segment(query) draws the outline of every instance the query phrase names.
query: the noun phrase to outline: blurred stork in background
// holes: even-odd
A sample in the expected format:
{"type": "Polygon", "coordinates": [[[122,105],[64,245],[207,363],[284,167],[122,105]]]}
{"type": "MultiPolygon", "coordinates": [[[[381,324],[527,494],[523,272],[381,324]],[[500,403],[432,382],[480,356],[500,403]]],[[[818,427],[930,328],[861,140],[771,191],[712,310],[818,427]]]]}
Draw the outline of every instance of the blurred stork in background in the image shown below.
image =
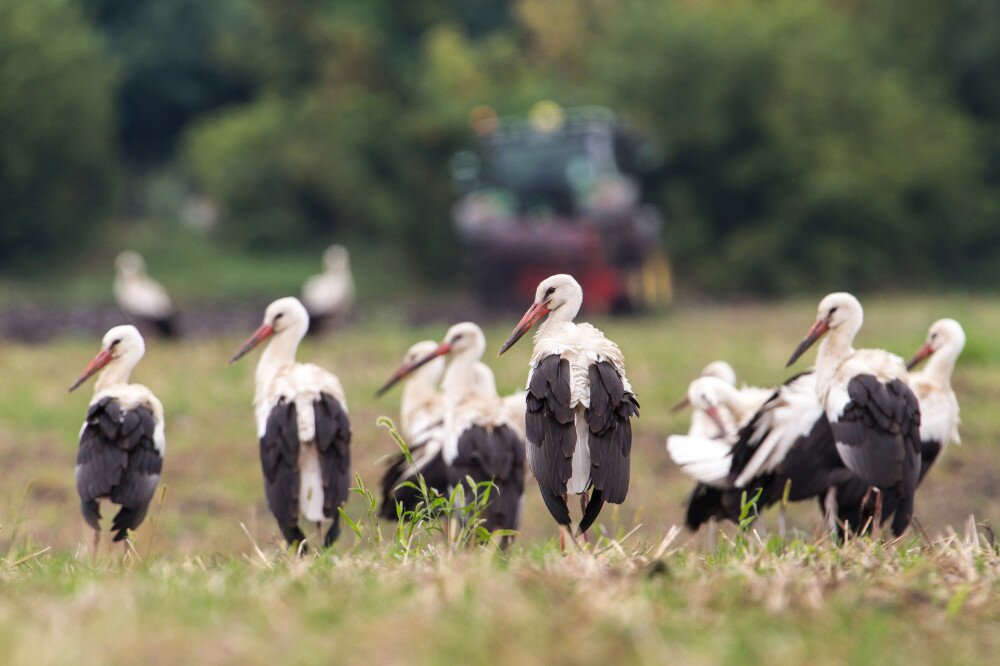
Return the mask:
{"type": "Polygon", "coordinates": [[[159,481],[165,447],[163,405],[147,387],[129,382],[130,374],[145,352],[144,341],[138,330],[130,324],[111,328],[103,338],[100,350],[69,389],[73,391],[92,375],[100,371],[81,431],[76,469],[76,483],[84,519],[94,530],[93,550],[96,555],[100,537],[100,499],[107,499],[121,507],[112,520],[113,541],[127,540],[129,530],[136,530],[145,517],[159,481]]]}
{"type": "Polygon", "coordinates": [[[346,248],[337,244],[328,247],[323,254],[324,271],[307,279],[302,288],[302,301],[310,317],[309,334],[319,334],[332,325],[346,321],[352,313],[355,295],[355,287],[350,265],[350,255],[346,248]]]}
{"type": "Polygon", "coordinates": [[[313,523],[319,532],[324,521],[332,521],[323,541],[324,548],[330,546],[339,536],[339,507],[346,502],[351,483],[350,468],[351,431],[343,388],[336,376],[315,365],[295,362],[296,351],[309,326],[309,316],[301,303],[292,296],[274,301],[266,308],[262,324],[230,359],[232,364],[262,342],[269,340],[257,366],[254,404],[265,490],[268,504],[288,544],[304,546],[305,536],[299,526],[300,516],[313,523]]]}
{"type": "Polygon", "coordinates": [[[632,436],[631,419],[639,415],[639,404],[625,375],[624,358],[618,346],[591,324],[573,322],[583,302],[583,290],[571,275],[559,274],[543,280],[536,289],[535,300],[499,351],[502,355],[540,321],[530,365],[526,403],[526,432],[528,460],[547,509],[559,525],[562,544],[572,524],[567,503],[568,493],[579,494],[582,513],[578,533],[584,536],[598,516],[605,502],[620,504],[625,500],[629,485],[632,436]]]}
{"type": "Polygon", "coordinates": [[[789,366],[822,337],[816,360],[816,393],[829,421],[838,452],[846,467],[873,491],[875,503],[874,525],[879,527],[890,514],[893,518],[891,528],[894,536],[900,536],[909,525],[914,508],[914,498],[921,467],[920,407],[917,398],[908,385],[908,372],[901,358],[882,350],[854,349],[852,343],[863,322],[863,310],[859,301],[850,294],[839,292],[824,297],[818,306],[817,319],[789,359],[789,366]]]}
{"type": "Polygon", "coordinates": [[[115,260],[116,274],[113,287],[115,299],[120,308],[141,327],[144,331],[168,338],[174,337],[178,334],[176,320],[176,309],[166,289],[147,274],[145,261],[138,252],[127,250],[120,253],[115,260]]]}

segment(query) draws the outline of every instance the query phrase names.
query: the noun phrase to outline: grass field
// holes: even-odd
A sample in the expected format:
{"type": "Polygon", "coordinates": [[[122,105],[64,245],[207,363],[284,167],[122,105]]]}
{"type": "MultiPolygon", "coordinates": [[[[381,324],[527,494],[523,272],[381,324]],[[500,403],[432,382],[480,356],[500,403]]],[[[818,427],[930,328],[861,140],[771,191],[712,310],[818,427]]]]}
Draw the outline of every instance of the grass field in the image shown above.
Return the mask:
{"type": "MultiPolygon", "coordinates": [[[[891,548],[860,541],[840,548],[816,537],[818,516],[814,506],[795,507],[791,521],[800,530],[784,544],[768,534],[775,520],[768,515],[747,535],[729,530],[716,551],[707,552],[701,536],[675,532],[690,483],[671,466],[663,447],[665,434],[686,428],[686,416],[669,412],[701,365],[717,357],[731,360],[743,382],[770,386],[785,378],[784,360],[814,318],[815,302],[678,310],[669,316],[596,322],[625,350],[630,377],[643,405],[635,430],[632,485],[626,505],[601,514],[602,538],[591,553],[559,555],[552,524],[530,480],[522,534],[512,553],[452,551],[439,541],[406,556],[393,543],[393,525],[368,522],[362,497],[353,497],[346,512],[364,525],[361,539],[349,531],[330,553],[299,559],[284,554],[263,500],[250,406],[255,355],[230,368],[225,364],[239,337],[165,344],[153,342],[133,378],[154,388],[166,407],[168,448],[163,477],[165,492],[134,539],[134,555],[107,552],[95,563],[85,553],[89,537],[78,512],[73,482],[76,436],[89,396],[89,387],[70,395],[65,390],[97,349],[98,340],[65,340],[41,347],[0,344],[0,592],[0,651],[13,663],[202,663],[541,662],[742,663],[990,662],[1000,644],[1000,564],[989,527],[968,528],[969,515],[985,525],[1000,516],[1000,461],[996,460],[1000,390],[1000,300],[945,297],[865,299],[867,320],[857,343],[909,354],[919,345],[931,320],[952,315],[964,324],[970,340],[954,377],[963,415],[963,445],[949,449],[917,497],[917,516],[924,531],[891,548]]],[[[395,446],[375,419],[398,410],[398,393],[377,401],[372,395],[414,339],[440,337],[445,326],[406,330],[387,314],[303,347],[299,359],[317,362],[339,374],[347,390],[353,424],[355,469],[367,486],[376,486],[382,459],[395,446]]],[[[531,345],[526,340],[501,359],[489,358],[503,392],[522,386],[531,345]]],[[[491,351],[497,347],[515,321],[486,328],[491,351]]]]}

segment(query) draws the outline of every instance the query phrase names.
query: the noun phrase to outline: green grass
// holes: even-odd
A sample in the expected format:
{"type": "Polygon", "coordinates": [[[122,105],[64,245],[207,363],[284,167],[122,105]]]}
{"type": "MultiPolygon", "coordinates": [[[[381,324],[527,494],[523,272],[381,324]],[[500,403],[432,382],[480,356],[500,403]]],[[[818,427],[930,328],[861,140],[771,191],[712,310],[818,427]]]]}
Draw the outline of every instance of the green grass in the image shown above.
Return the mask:
{"type": "MultiPolygon", "coordinates": [[[[330,553],[301,559],[285,555],[263,501],[251,408],[254,356],[230,368],[225,364],[241,337],[164,344],[152,341],[133,378],[152,387],[166,405],[168,448],[163,480],[167,492],[135,535],[135,553],[124,560],[117,549],[92,562],[86,555],[87,531],[79,516],[73,482],[76,437],[90,388],[68,395],[65,390],[96,350],[98,341],[63,340],[41,347],[0,343],[0,534],[0,650],[11,663],[121,663],[141,658],[154,663],[250,663],[495,662],[782,663],[989,663],[999,646],[1000,566],[986,530],[966,530],[968,515],[987,523],[1000,515],[996,438],[1000,430],[1000,341],[1000,300],[960,297],[865,299],[867,320],[857,343],[908,354],[917,348],[931,320],[950,315],[964,324],[970,341],[954,379],[963,412],[963,445],[948,449],[917,497],[917,516],[927,535],[887,548],[863,542],[840,548],[814,538],[819,517],[814,506],[795,506],[789,522],[800,530],[786,545],[767,537],[775,520],[766,515],[745,538],[729,528],[717,552],[707,552],[701,534],[666,537],[681,520],[689,483],[666,459],[664,435],[685,429],[687,417],[669,412],[699,368],[716,357],[731,360],[743,382],[770,386],[788,375],[782,364],[814,317],[815,302],[678,310],[668,317],[596,321],[625,350],[628,373],[643,405],[633,448],[633,481],[626,505],[606,509],[598,523],[604,536],[590,553],[559,555],[555,530],[529,478],[522,534],[510,554],[449,548],[439,536],[405,560],[392,544],[393,526],[367,521],[364,498],[354,495],[345,510],[364,527],[361,539],[348,530],[330,553]]],[[[445,326],[407,329],[385,314],[368,323],[302,346],[299,359],[317,362],[339,374],[347,390],[354,432],[354,468],[367,486],[376,486],[383,459],[396,445],[375,419],[398,410],[398,392],[378,401],[372,395],[414,339],[440,337],[445,326]]],[[[513,323],[488,327],[489,361],[504,393],[523,385],[531,345],[526,340],[498,360],[491,355],[513,323]]]]}

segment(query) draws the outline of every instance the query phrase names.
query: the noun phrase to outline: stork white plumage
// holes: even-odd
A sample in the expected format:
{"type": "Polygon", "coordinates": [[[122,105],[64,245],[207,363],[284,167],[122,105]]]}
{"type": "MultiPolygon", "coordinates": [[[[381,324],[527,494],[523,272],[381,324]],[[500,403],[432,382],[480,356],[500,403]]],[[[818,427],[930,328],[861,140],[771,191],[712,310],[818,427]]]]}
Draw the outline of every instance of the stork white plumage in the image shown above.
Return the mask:
{"type": "Polygon", "coordinates": [[[112,520],[113,541],[122,541],[143,522],[159,481],[165,449],[164,416],[162,404],[146,386],[129,382],[130,374],[145,352],[145,344],[138,330],[130,324],[111,328],[103,338],[101,348],[69,390],[73,391],[92,375],[100,371],[81,432],[76,469],[76,483],[84,519],[94,530],[94,550],[96,554],[100,536],[100,499],[107,499],[121,508],[112,520]]]}
{"type": "Polygon", "coordinates": [[[307,279],[302,288],[302,301],[310,316],[310,334],[322,331],[329,323],[346,319],[353,309],[355,294],[355,287],[350,264],[350,254],[344,246],[334,244],[328,247],[323,254],[324,271],[307,279]]]}
{"type": "Polygon", "coordinates": [[[686,398],[676,406],[675,410],[689,405],[693,412],[691,427],[686,435],[672,435],[667,438],[667,449],[673,461],[689,476],[700,483],[720,488],[729,487],[729,475],[732,459],[731,450],[739,428],[744,424],[770,395],[770,390],[753,387],[736,388],[726,381],[712,376],[703,376],[691,381],[686,398]]]}
{"type": "Polygon", "coordinates": [[[308,315],[302,304],[292,296],[274,301],[266,308],[262,323],[230,360],[231,364],[265,340],[269,340],[257,366],[254,404],[266,497],[284,537],[289,544],[304,543],[306,537],[298,525],[300,516],[313,523],[320,529],[324,521],[332,521],[323,541],[327,547],[339,536],[339,507],[346,502],[350,484],[350,451],[351,431],[343,388],[335,375],[315,365],[295,362],[296,350],[309,325],[308,315]]]}
{"type": "Polygon", "coordinates": [[[900,536],[909,525],[913,512],[915,492],[920,472],[920,408],[916,397],[908,386],[908,371],[900,358],[883,350],[853,349],[852,343],[863,322],[863,310],[856,297],[839,291],[827,296],[819,303],[817,319],[788,361],[789,366],[822,336],[816,360],[816,391],[830,424],[838,452],[845,465],[854,475],[876,490],[876,525],[892,514],[892,532],[900,536]]]}
{"type": "Polygon", "coordinates": [[[411,346],[405,355],[402,364],[376,395],[382,395],[397,382],[405,378],[401,401],[400,427],[408,446],[413,465],[401,451],[394,455],[382,478],[381,486],[383,497],[379,515],[389,520],[397,519],[397,503],[401,503],[403,512],[413,511],[424,498],[417,490],[403,484],[416,478],[417,473],[423,475],[428,488],[442,493],[446,492],[449,484],[448,470],[442,455],[444,419],[444,400],[439,386],[446,366],[445,357],[435,357],[419,366],[419,362],[435,353],[439,344],[432,341],[421,341],[411,346]]]}
{"type": "Polygon", "coordinates": [[[120,253],[115,261],[116,274],[113,286],[114,295],[120,308],[147,331],[153,331],[164,337],[174,337],[177,333],[175,307],[166,289],[147,274],[145,262],[141,255],[131,250],[127,250],[120,253]]]}
{"type": "Polygon", "coordinates": [[[582,288],[571,275],[559,274],[543,280],[537,288],[534,302],[498,353],[503,354],[537,323],[544,318],[535,336],[527,385],[526,410],[526,431],[528,461],[549,512],[560,526],[562,540],[572,524],[567,503],[567,494],[580,494],[582,515],[578,531],[583,535],[598,516],[605,502],[620,504],[626,499],[630,480],[631,418],[639,415],[639,404],[625,374],[624,359],[619,347],[591,324],[573,322],[583,302],[582,288]]]}
{"type": "Polygon", "coordinates": [[[910,370],[929,357],[924,370],[910,373],[909,384],[916,395],[920,405],[921,469],[919,478],[921,482],[949,442],[961,443],[958,428],[960,422],[958,402],[951,385],[951,378],[956,362],[964,347],[966,338],[963,328],[955,319],[942,319],[933,323],[929,329],[926,341],[907,364],[910,370]]]}

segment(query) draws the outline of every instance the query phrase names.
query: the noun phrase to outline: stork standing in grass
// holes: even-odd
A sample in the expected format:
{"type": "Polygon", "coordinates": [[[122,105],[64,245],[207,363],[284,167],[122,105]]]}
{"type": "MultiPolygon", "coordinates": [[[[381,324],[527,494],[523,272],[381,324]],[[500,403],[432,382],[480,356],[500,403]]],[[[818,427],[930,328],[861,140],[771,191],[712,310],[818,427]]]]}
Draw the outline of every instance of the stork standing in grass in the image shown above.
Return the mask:
{"type": "Polygon", "coordinates": [[[355,287],[350,265],[350,255],[345,247],[336,244],[328,247],[323,254],[324,271],[307,279],[302,288],[302,301],[310,316],[309,333],[319,333],[331,323],[345,320],[349,317],[353,308],[355,295],[355,287]]]}
{"type": "Polygon", "coordinates": [[[302,304],[295,298],[287,297],[275,301],[266,308],[262,323],[230,360],[232,364],[262,342],[269,341],[257,366],[254,406],[267,501],[285,539],[290,545],[305,542],[305,536],[299,526],[300,515],[320,530],[324,521],[332,521],[323,541],[325,548],[339,537],[339,507],[346,502],[350,485],[350,449],[351,433],[344,393],[339,378],[316,365],[297,363],[295,359],[297,348],[309,325],[309,316],[302,304]]]}
{"type": "MultiPolygon", "coordinates": [[[[485,337],[480,327],[470,321],[453,325],[436,349],[414,365],[410,372],[435,359],[450,354],[453,358],[445,371],[442,384],[444,409],[443,442],[443,460],[447,466],[451,487],[455,487],[470,478],[477,483],[491,481],[495,486],[483,516],[485,528],[489,530],[518,530],[523,507],[525,463],[525,446],[517,424],[503,398],[497,394],[493,372],[480,360],[485,350],[485,337]]],[[[502,547],[509,544],[511,539],[505,537],[501,542],[502,547]]]]}
{"type": "Polygon", "coordinates": [[[907,369],[900,358],[882,350],[854,350],[852,343],[863,322],[863,310],[857,299],[848,293],[832,293],[819,303],[817,319],[788,361],[789,366],[822,337],[816,360],[816,393],[829,421],[838,452],[846,467],[875,492],[875,525],[881,525],[890,512],[883,515],[883,507],[893,506],[891,528],[894,535],[900,536],[909,525],[914,509],[914,497],[920,473],[921,458],[920,409],[917,398],[909,387],[907,369]]]}
{"type": "Polygon", "coordinates": [[[578,532],[583,535],[597,518],[605,502],[620,504],[625,500],[629,485],[632,436],[631,419],[639,415],[639,404],[625,375],[623,356],[618,346],[591,324],[573,322],[583,302],[582,288],[571,275],[560,274],[544,279],[537,288],[534,302],[499,351],[503,354],[537,323],[542,320],[535,338],[527,385],[526,410],[526,432],[529,465],[538,483],[545,505],[560,527],[562,542],[572,525],[567,500],[569,494],[579,494],[582,514],[578,532]]]}
{"type": "Polygon", "coordinates": [[[379,515],[389,520],[397,519],[397,502],[402,504],[403,511],[413,511],[425,498],[416,489],[401,484],[414,481],[418,473],[423,475],[428,488],[445,494],[449,484],[448,469],[443,457],[444,399],[439,386],[445,370],[446,360],[440,355],[417,367],[420,361],[434,354],[438,348],[438,342],[422,341],[411,346],[404,357],[402,364],[377,393],[380,397],[396,383],[405,378],[400,407],[400,428],[409,448],[413,465],[401,451],[394,455],[382,478],[381,486],[383,498],[379,515]]]}
{"type": "Polygon", "coordinates": [[[116,275],[113,288],[115,298],[120,308],[147,331],[154,331],[161,336],[169,338],[177,336],[176,311],[167,289],[147,275],[145,261],[141,255],[131,250],[127,250],[120,253],[115,261],[116,275]]]}
{"type": "Polygon", "coordinates": [[[144,340],[135,327],[127,325],[111,328],[103,338],[100,350],[69,390],[73,391],[92,375],[100,372],[81,432],[76,471],[76,483],[84,519],[94,530],[94,551],[96,555],[100,537],[100,499],[107,499],[121,507],[112,522],[113,541],[127,540],[129,530],[135,530],[144,519],[160,478],[165,447],[163,406],[145,385],[129,383],[130,374],[145,352],[144,340]]]}
{"type": "MultiPolygon", "coordinates": [[[[959,406],[951,385],[951,378],[957,359],[965,345],[966,337],[961,325],[953,319],[942,319],[931,324],[925,342],[908,363],[908,368],[912,369],[925,359],[929,360],[924,370],[910,373],[909,385],[917,397],[920,407],[920,472],[917,484],[921,483],[949,442],[959,443],[959,406]]],[[[864,526],[874,515],[865,501],[867,486],[857,478],[838,487],[839,515],[841,522],[856,529],[864,526]]],[[[884,510],[891,511],[894,505],[890,504],[884,510]]]]}

